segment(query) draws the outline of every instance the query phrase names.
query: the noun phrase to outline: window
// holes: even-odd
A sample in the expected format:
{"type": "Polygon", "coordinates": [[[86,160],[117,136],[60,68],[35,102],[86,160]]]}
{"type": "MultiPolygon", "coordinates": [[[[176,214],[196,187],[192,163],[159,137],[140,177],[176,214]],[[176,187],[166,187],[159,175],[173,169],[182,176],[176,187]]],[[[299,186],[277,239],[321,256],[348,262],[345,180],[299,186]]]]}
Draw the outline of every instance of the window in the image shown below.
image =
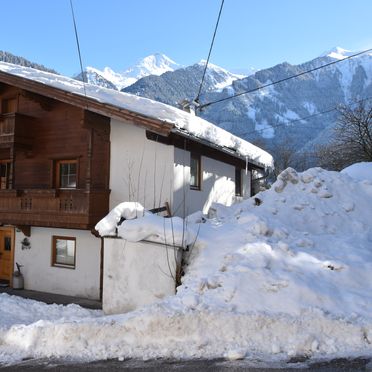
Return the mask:
{"type": "Polygon", "coordinates": [[[72,237],[56,236],[52,236],[52,265],[57,266],[71,268],[75,268],[76,254],[76,238],[72,237]]]}
{"type": "Polygon", "coordinates": [[[190,160],[190,188],[196,190],[200,190],[201,188],[201,159],[200,155],[193,153],[191,153],[190,160]]]}
{"type": "Polygon", "coordinates": [[[235,170],[235,195],[238,196],[242,196],[242,184],[241,169],[236,167],[235,170]]]}
{"type": "Polygon", "coordinates": [[[56,168],[56,187],[59,188],[70,189],[77,188],[77,160],[61,160],[57,161],[56,168]]]}
{"type": "Polygon", "coordinates": [[[8,161],[0,161],[0,189],[4,190],[9,188],[9,183],[10,165],[11,163],[8,161]]]}

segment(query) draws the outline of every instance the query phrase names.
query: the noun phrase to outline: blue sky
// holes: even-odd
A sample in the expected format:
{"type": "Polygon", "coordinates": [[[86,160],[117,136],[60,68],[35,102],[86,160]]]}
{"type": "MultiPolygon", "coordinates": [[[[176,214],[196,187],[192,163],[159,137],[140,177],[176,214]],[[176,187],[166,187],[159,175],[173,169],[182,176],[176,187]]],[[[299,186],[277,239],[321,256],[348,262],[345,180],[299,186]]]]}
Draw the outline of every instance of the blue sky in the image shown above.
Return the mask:
{"type": "MultiPolygon", "coordinates": [[[[210,62],[231,70],[253,67],[264,68],[286,61],[297,64],[306,61],[337,45],[354,51],[372,47],[371,23],[372,0],[226,0],[210,62]]],[[[206,58],[221,0],[73,0],[82,51],[83,64],[100,68],[108,66],[119,72],[147,55],[157,52],[164,53],[180,64],[188,65],[206,58]]],[[[46,65],[68,76],[80,70],[73,28],[69,0],[13,0],[1,2],[2,20],[1,24],[0,49],[46,65]]]]}

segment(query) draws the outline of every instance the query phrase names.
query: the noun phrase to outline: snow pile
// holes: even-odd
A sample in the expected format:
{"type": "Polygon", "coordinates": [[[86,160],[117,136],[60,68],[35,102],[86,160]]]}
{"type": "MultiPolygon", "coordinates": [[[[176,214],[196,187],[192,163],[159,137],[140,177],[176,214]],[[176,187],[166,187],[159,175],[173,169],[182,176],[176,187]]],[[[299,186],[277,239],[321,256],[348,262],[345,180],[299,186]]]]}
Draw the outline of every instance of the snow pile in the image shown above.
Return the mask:
{"type": "MultiPolygon", "coordinates": [[[[110,211],[108,215],[98,222],[95,228],[99,233],[100,236],[118,236],[126,240],[133,242],[137,242],[143,240],[173,245],[174,246],[185,247],[195,242],[197,238],[197,234],[192,227],[190,227],[188,222],[179,217],[165,218],[161,216],[155,215],[145,210],[141,204],[136,202],[122,202],[110,211]],[[117,224],[124,218],[120,225],[117,224]]],[[[199,216],[197,213],[195,216],[199,216]]]]}
{"type": "Polygon", "coordinates": [[[215,233],[201,229],[200,239],[208,240],[208,247],[198,253],[198,257],[190,266],[179,294],[186,290],[188,297],[192,291],[205,306],[230,307],[239,312],[256,311],[271,313],[284,313],[300,317],[303,311],[314,310],[340,317],[353,315],[372,320],[372,252],[371,248],[372,238],[372,209],[365,206],[372,205],[372,185],[356,182],[337,172],[329,172],[315,168],[300,174],[291,169],[284,171],[270,190],[259,194],[254,198],[232,207],[214,206],[216,220],[209,222],[209,226],[215,233]]]}
{"type": "Polygon", "coordinates": [[[144,216],[144,215],[150,213],[145,211],[144,207],[140,203],[136,202],[123,202],[118,205],[110,211],[108,215],[106,216],[96,224],[95,229],[99,232],[100,236],[112,236],[116,235],[117,226],[121,219],[122,218],[129,220],[144,216]]]}
{"type": "MultiPolygon", "coordinates": [[[[52,356],[94,359],[119,357],[146,358],[205,358],[226,357],[232,359],[242,357],[270,360],[285,360],[293,356],[320,358],[372,355],[372,208],[372,183],[359,182],[341,173],[314,168],[302,173],[289,169],[283,172],[271,189],[232,207],[213,206],[214,217],[196,225],[198,238],[190,253],[190,262],[177,295],[154,305],[127,314],[78,320],[53,320],[15,326],[4,325],[0,335],[0,358],[45,357],[52,356]]],[[[194,216],[189,222],[203,220],[198,216],[194,216]]]]}
{"type": "Polygon", "coordinates": [[[368,181],[372,182],[372,162],[359,162],[361,163],[356,163],[342,170],[341,173],[342,173],[346,174],[355,179],[359,181],[368,181]]]}
{"type": "Polygon", "coordinates": [[[182,131],[217,145],[223,147],[235,150],[239,155],[247,157],[268,167],[273,167],[273,159],[270,154],[254,145],[216,126],[201,118],[178,109],[149,99],[89,84],[84,84],[80,81],[75,80],[70,78],[34,69],[2,62],[0,62],[0,71],[10,74],[28,79],[72,93],[84,96],[86,91],[87,97],[96,101],[132,111],[173,125],[175,131],[182,131]]]}
{"type": "Polygon", "coordinates": [[[193,244],[197,238],[197,234],[191,226],[186,226],[183,219],[179,217],[166,218],[159,216],[150,214],[138,219],[124,221],[118,228],[118,235],[124,239],[133,242],[137,242],[142,240],[146,240],[154,242],[163,243],[167,245],[182,247],[193,244]]]}
{"type": "Polygon", "coordinates": [[[5,293],[0,293],[0,330],[15,324],[29,324],[34,323],[41,319],[53,321],[59,319],[70,320],[101,316],[103,312],[96,310],[88,310],[74,304],[71,304],[66,306],[53,304],[54,305],[48,305],[44,303],[15,296],[10,296],[5,293]]]}

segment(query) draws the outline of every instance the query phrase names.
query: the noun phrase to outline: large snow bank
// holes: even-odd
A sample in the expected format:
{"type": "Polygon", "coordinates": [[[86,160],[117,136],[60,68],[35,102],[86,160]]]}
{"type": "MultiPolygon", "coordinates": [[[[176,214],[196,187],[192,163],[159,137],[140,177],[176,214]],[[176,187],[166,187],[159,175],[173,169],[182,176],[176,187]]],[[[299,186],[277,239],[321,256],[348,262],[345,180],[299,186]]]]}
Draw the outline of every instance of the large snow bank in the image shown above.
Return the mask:
{"type": "Polygon", "coordinates": [[[165,357],[185,358],[242,357],[267,359],[287,359],[291,356],[330,357],[372,355],[372,208],[372,185],[367,182],[358,182],[339,172],[329,172],[314,168],[300,174],[291,169],[284,171],[270,189],[240,204],[229,207],[214,206],[215,217],[198,225],[198,239],[191,252],[190,263],[177,294],[156,304],[125,315],[91,317],[77,321],[62,319],[10,326],[9,321],[2,328],[0,335],[0,359],[33,356],[43,357],[52,356],[97,359],[120,357],[148,358],[165,357]]]}
{"type": "Polygon", "coordinates": [[[372,162],[359,162],[361,163],[356,163],[342,170],[341,173],[342,173],[346,174],[355,179],[360,181],[364,181],[364,180],[372,182],[372,162]]]}
{"type": "Polygon", "coordinates": [[[176,129],[183,130],[192,135],[223,147],[234,149],[241,155],[263,164],[269,167],[273,167],[273,159],[270,154],[254,145],[214,125],[203,119],[168,105],[145,98],[90,84],[84,84],[80,81],[31,68],[11,64],[4,62],[0,62],[0,70],[10,74],[28,79],[72,93],[84,96],[86,91],[86,96],[97,101],[135,112],[146,116],[152,118],[167,122],[174,125],[176,129]]]}

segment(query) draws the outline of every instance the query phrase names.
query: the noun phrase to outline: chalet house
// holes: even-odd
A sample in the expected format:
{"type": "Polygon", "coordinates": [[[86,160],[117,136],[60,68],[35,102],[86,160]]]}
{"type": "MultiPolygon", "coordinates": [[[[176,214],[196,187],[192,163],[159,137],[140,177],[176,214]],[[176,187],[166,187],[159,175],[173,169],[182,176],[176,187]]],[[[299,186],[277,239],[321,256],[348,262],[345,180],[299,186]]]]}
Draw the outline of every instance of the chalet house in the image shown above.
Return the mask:
{"type": "Polygon", "coordinates": [[[149,209],[169,204],[172,215],[184,216],[201,209],[207,211],[212,201],[230,205],[237,199],[251,196],[252,169],[260,171],[273,163],[268,153],[197,117],[172,107],[143,98],[87,84],[65,77],[6,63],[0,64],[0,281],[12,283],[12,275],[16,262],[24,266],[25,288],[47,292],[97,299],[101,297],[103,240],[92,233],[96,223],[116,205],[124,201],[137,201],[149,209]]]}

